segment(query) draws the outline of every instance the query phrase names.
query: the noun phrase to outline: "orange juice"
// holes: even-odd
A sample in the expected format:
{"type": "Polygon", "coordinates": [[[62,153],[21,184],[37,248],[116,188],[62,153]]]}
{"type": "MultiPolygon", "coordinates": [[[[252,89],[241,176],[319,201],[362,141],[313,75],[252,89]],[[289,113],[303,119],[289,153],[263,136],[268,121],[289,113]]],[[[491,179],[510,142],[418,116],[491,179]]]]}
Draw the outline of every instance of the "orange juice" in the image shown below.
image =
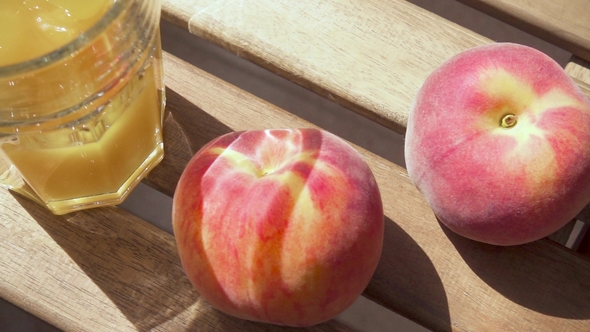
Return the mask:
{"type": "Polygon", "coordinates": [[[162,116],[164,101],[159,30],[159,2],[140,0],[5,0],[0,11],[0,184],[44,204],[57,215],[93,206],[121,203],[128,193],[163,157],[162,116]]]}
{"type": "Polygon", "coordinates": [[[112,7],[114,0],[101,0],[87,1],[65,0],[3,0],[0,9],[0,26],[5,26],[0,32],[0,66],[18,63],[38,57],[57,49],[70,42],[83,32],[89,29],[100,20],[108,10],[112,7]]]}

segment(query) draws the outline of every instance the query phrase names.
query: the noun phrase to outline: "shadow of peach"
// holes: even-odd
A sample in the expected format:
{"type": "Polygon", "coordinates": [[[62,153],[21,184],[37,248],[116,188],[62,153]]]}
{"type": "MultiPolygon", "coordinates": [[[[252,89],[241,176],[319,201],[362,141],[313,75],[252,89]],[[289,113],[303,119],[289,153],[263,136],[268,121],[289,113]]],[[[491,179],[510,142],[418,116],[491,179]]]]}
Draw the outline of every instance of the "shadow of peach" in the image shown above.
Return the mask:
{"type": "Polygon", "coordinates": [[[262,331],[285,332],[291,331],[296,332],[300,331],[317,332],[337,331],[346,332],[354,332],[355,330],[335,320],[331,320],[314,326],[303,328],[289,327],[250,321],[230,316],[219,311],[213,307],[204,300],[200,299],[201,303],[199,304],[200,312],[195,315],[189,330],[203,332],[221,332],[250,331],[255,330],[262,331]],[[201,315],[206,315],[212,318],[205,320],[200,318],[201,315]]]}
{"type": "Polygon", "coordinates": [[[434,331],[452,331],[447,296],[441,280],[431,260],[415,241],[389,217],[385,217],[385,229],[383,250],[380,262],[370,283],[364,293],[366,297],[385,307],[434,331]]]}
{"type": "Polygon", "coordinates": [[[461,256],[474,273],[491,287],[510,300],[534,311],[553,316],[574,319],[590,319],[590,270],[586,268],[587,264],[576,264],[584,259],[587,263],[587,258],[574,254],[568,249],[548,239],[544,239],[523,245],[506,247],[496,246],[478,242],[459,236],[440,223],[442,229],[455,247],[461,256]]]}

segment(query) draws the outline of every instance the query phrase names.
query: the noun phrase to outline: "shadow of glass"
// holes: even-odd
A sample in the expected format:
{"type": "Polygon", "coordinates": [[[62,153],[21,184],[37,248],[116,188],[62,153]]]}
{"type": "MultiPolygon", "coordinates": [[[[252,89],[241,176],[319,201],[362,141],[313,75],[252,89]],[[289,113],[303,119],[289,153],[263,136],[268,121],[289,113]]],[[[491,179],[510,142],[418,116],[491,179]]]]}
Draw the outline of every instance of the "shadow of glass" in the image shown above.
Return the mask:
{"type": "Polygon", "coordinates": [[[175,244],[171,237],[165,236],[153,226],[147,228],[144,222],[117,208],[109,208],[93,209],[57,217],[26,198],[13,194],[16,199],[38,223],[104,293],[139,331],[145,331],[158,326],[180,314],[199,300],[199,296],[185,276],[177,257],[175,244]]]}
{"type": "Polygon", "coordinates": [[[584,258],[574,254],[566,248],[548,239],[544,239],[523,245],[506,247],[496,246],[478,242],[462,237],[453,232],[439,222],[441,227],[461,256],[474,273],[491,287],[513,302],[540,313],[558,317],[573,319],[590,319],[590,271],[587,267],[587,260],[581,264],[584,258]]]}
{"type": "Polygon", "coordinates": [[[232,131],[232,129],[219,121],[168,87],[166,91],[167,102],[166,111],[164,115],[164,159],[149,174],[143,182],[167,195],[172,197],[178,181],[186,165],[195,153],[203,146],[215,138],[232,131]]]}
{"type": "Polygon", "coordinates": [[[366,297],[429,329],[436,331],[451,331],[451,324],[447,296],[441,280],[429,257],[411,237],[393,221],[385,216],[385,229],[383,250],[380,262],[370,283],[364,293],[366,297]]]}

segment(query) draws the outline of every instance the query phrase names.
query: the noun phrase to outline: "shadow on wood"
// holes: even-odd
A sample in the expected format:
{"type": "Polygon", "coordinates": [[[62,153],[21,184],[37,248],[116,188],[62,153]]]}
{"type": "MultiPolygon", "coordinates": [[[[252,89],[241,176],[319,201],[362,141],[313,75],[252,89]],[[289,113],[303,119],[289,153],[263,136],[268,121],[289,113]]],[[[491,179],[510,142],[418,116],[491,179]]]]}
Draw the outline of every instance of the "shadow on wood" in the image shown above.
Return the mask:
{"type": "Polygon", "coordinates": [[[208,142],[221,135],[231,132],[231,129],[168,87],[166,91],[167,105],[164,117],[164,159],[155,169],[150,172],[144,182],[169,196],[173,196],[176,185],[185,166],[195,153],[208,142]]]}
{"type": "Polygon", "coordinates": [[[108,297],[139,331],[146,331],[174,318],[199,300],[199,295],[186,278],[177,255],[175,242],[172,236],[120,209],[109,207],[93,209],[57,217],[26,198],[13,194],[18,201],[38,223],[108,297]]]}
{"type": "Polygon", "coordinates": [[[286,327],[263,323],[249,321],[233,317],[225,314],[219,311],[214,308],[201,298],[199,301],[203,304],[198,306],[203,310],[195,315],[189,330],[203,332],[227,332],[252,330],[280,332],[293,331],[302,331],[319,332],[330,331],[353,332],[354,330],[341,323],[336,320],[331,320],[327,322],[310,327],[304,328],[298,328],[286,327]],[[214,318],[212,319],[202,319],[201,315],[214,318]]]}
{"type": "Polygon", "coordinates": [[[462,257],[475,274],[491,287],[511,301],[537,312],[551,316],[582,320],[590,319],[590,271],[584,257],[580,255],[573,255],[572,251],[548,239],[543,239],[524,245],[504,247],[491,245],[470,240],[454,233],[441,223],[441,227],[462,257]],[[538,249],[542,244],[543,250],[538,249]],[[544,251],[552,251],[545,254],[544,251]]]}
{"type": "Polygon", "coordinates": [[[412,238],[390,218],[385,217],[385,225],[384,244],[381,259],[373,278],[364,293],[368,298],[430,329],[437,331],[443,330],[448,331],[452,330],[446,293],[441,280],[429,257],[412,238]],[[382,292],[383,289],[390,289],[387,293],[382,292]]]}

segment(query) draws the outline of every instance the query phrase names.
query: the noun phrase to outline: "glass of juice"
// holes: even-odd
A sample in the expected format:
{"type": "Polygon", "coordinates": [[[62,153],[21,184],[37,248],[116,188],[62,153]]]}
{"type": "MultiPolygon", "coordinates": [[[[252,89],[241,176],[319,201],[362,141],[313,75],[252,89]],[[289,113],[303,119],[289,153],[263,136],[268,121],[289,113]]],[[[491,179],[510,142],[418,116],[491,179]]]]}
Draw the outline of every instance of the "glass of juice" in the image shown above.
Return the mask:
{"type": "Polygon", "coordinates": [[[0,9],[0,185],[26,196],[44,205],[55,214],[63,214],[91,207],[121,203],[134,187],[163,157],[162,122],[165,99],[164,92],[159,28],[160,0],[3,0],[0,9]]]}

